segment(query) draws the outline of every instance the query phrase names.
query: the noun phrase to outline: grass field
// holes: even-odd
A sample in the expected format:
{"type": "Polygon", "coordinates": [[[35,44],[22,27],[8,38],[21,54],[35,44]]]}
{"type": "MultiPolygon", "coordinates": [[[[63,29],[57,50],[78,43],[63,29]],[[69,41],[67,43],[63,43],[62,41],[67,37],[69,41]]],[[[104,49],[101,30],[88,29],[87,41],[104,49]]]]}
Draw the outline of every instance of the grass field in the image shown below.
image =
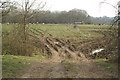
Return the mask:
{"type": "MultiPolygon", "coordinates": [[[[77,44],[81,42],[84,43],[82,42],[87,42],[97,38],[100,38],[104,36],[103,34],[96,32],[97,31],[105,31],[111,26],[109,25],[77,25],[77,28],[73,28],[73,25],[71,24],[29,24],[29,26],[28,24],[29,28],[41,29],[45,31],[44,33],[47,37],[47,33],[53,34],[52,35],[53,37],[58,38],[65,41],[65,40],[69,40],[72,44],[77,44]]],[[[9,32],[16,27],[18,26],[21,27],[20,25],[16,24],[12,24],[6,25],[8,24],[3,24],[3,35],[7,35],[11,33],[9,32]]]]}
{"type": "Polygon", "coordinates": [[[28,69],[25,67],[29,67],[32,63],[32,61],[37,60],[35,59],[40,60],[45,59],[45,57],[41,56],[32,56],[34,57],[21,56],[7,55],[2,55],[2,73],[4,78],[9,77],[7,78],[19,77],[17,76],[21,74],[19,73],[23,73],[24,69],[28,69]]]}
{"type": "Polygon", "coordinates": [[[106,69],[110,71],[117,72],[118,73],[118,64],[117,63],[109,63],[109,62],[107,62],[108,60],[107,59],[95,59],[95,62],[97,62],[99,65],[101,65],[101,67],[104,67],[106,69]],[[107,63],[106,62],[107,62],[107,63]]]}
{"type": "MultiPolygon", "coordinates": [[[[100,38],[102,38],[104,35],[100,32],[106,31],[106,33],[111,26],[112,25],[82,25],[84,24],[80,25],[81,24],[77,25],[77,28],[73,28],[74,25],[72,24],[28,24],[28,26],[31,30],[31,28],[40,29],[44,30],[44,35],[47,36],[48,36],[47,32],[48,33],[52,34],[53,37],[58,38],[65,41],[65,40],[69,40],[71,43],[76,44],[83,42],[84,44],[84,42],[88,42],[95,39],[100,38]]],[[[3,30],[2,28],[3,32],[2,30],[3,34],[3,39],[5,34],[5,38],[7,34],[8,35],[12,32],[13,32],[12,30],[17,27],[17,26],[22,27],[21,25],[17,24],[3,24],[2,26],[3,30]]],[[[117,28],[117,26],[112,26],[115,27],[117,28]]]]}
{"type": "MultiPolygon", "coordinates": [[[[94,38],[98,36],[99,37],[103,35],[96,33],[90,31],[92,30],[88,29],[89,30],[79,29],[79,30],[75,28],[73,28],[73,25],[67,24],[49,24],[45,25],[33,25],[35,26],[31,25],[29,25],[35,28],[39,28],[46,31],[47,32],[51,34],[55,37],[61,38],[65,38],[68,39],[66,38],[71,39],[75,39],[73,38],[77,39],[78,37],[78,39],[93,38],[94,36],[94,38]]],[[[90,25],[91,27],[94,25],[90,25]]],[[[86,27],[87,29],[87,24],[86,27]]]]}
{"type": "MultiPolygon", "coordinates": [[[[84,42],[84,43],[88,41],[90,41],[94,39],[101,38],[105,35],[102,34],[97,32],[98,31],[107,31],[110,26],[111,25],[77,25],[77,28],[73,28],[73,25],[71,24],[28,24],[29,28],[41,29],[45,31],[44,32],[45,36],[49,36],[46,34],[49,33],[53,35],[53,37],[58,38],[62,40],[70,40],[71,43],[74,44],[80,45],[81,43],[79,42],[84,42]]],[[[2,68],[3,72],[3,77],[7,77],[6,76],[10,78],[11,77],[17,77],[17,75],[18,75],[23,71],[23,67],[25,69],[31,65],[33,60],[38,59],[45,59],[45,57],[41,56],[35,56],[31,57],[19,56],[7,55],[3,55],[3,62],[2,60],[3,64],[2,63],[3,70],[2,68]]],[[[17,24],[3,24],[2,27],[3,38],[6,37],[7,37],[7,35],[11,34],[12,30],[17,27],[23,27],[17,24]]],[[[103,64],[102,66],[113,71],[116,71],[117,70],[116,67],[106,64],[103,64]]],[[[104,59],[97,59],[96,62],[103,62],[106,60],[104,59]]],[[[4,41],[3,42],[4,44],[4,41]]]]}
{"type": "MultiPolygon", "coordinates": [[[[45,36],[49,36],[46,34],[48,33],[52,34],[53,37],[58,38],[65,41],[65,40],[69,40],[70,42],[74,44],[77,44],[81,42],[85,43],[83,42],[88,42],[95,39],[100,38],[102,38],[104,35],[100,32],[104,31],[108,31],[108,29],[112,26],[110,25],[82,25],[84,24],[80,25],[81,24],[77,25],[77,28],[73,28],[74,25],[72,24],[28,24],[29,28],[41,29],[45,31],[44,32],[45,36]]],[[[3,31],[2,30],[3,34],[3,35],[7,35],[11,33],[10,31],[18,26],[21,27],[23,26],[16,24],[4,24],[2,25],[3,31]]]]}
{"type": "MultiPolygon", "coordinates": [[[[49,33],[53,35],[55,37],[61,38],[62,39],[66,38],[67,39],[85,39],[96,38],[104,36],[98,33],[93,32],[96,31],[101,30],[101,26],[102,28],[106,28],[104,29],[105,31],[107,27],[108,28],[110,27],[105,25],[98,26],[100,25],[78,25],[78,28],[80,29],[73,28],[73,25],[69,24],[29,24],[29,27],[35,28],[39,28],[43,30],[47,33],[49,33]]],[[[3,26],[3,32],[7,32],[9,33],[13,28],[17,26],[17,24],[10,24],[8,25],[6,24],[1,25],[3,26]]]]}
{"type": "Polygon", "coordinates": [[[3,68],[2,67],[3,73],[2,72],[4,78],[5,77],[7,76],[8,77],[15,77],[24,70],[21,69],[25,68],[25,67],[30,65],[31,64],[30,59],[29,59],[25,57],[19,56],[7,55],[3,55],[2,59],[3,59],[2,63],[3,62],[2,66],[3,68]]]}

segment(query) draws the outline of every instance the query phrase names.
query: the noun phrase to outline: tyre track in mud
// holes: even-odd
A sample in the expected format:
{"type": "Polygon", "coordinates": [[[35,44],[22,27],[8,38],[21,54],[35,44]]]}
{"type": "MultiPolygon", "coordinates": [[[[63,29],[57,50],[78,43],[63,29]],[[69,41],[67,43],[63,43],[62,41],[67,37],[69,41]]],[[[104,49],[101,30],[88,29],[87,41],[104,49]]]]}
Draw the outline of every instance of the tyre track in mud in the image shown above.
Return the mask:
{"type": "Polygon", "coordinates": [[[88,61],[70,61],[68,62],[64,61],[60,61],[60,62],[49,60],[44,61],[40,62],[38,61],[32,65],[29,69],[30,70],[25,71],[25,73],[20,77],[25,78],[117,78],[117,73],[112,72],[108,71],[95,63],[96,62],[88,61]]]}

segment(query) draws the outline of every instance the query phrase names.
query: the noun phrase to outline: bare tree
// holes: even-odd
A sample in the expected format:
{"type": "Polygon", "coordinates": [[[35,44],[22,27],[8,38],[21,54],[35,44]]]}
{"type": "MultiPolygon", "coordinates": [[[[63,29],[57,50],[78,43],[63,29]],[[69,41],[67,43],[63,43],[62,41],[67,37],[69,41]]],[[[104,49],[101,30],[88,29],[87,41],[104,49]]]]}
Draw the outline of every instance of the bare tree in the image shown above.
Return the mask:
{"type": "MultiPolygon", "coordinates": [[[[38,0],[33,0],[33,2],[28,1],[30,0],[25,0],[24,5],[21,5],[21,7],[23,11],[21,12],[23,16],[21,23],[22,21],[22,27],[21,27],[23,31],[23,42],[25,45],[24,44],[24,49],[28,49],[27,46],[28,43],[29,45],[28,41],[29,43],[28,39],[28,35],[27,37],[28,31],[28,27],[30,27],[26,24],[28,24],[28,20],[33,17],[36,13],[36,9],[37,11],[43,9],[46,4],[47,3],[39,2],[41,3],[37,5],[36,5],[36,3],[37,1],[38,0]],[[34,5],[35,5],[37,6],[36,7],[37,8],[33,9],[35,6],[34,5]]],[[[27,51],[29,50],[23,50],[25,51],[24,54],[25,54],[29,53],[27,51]]],[[[21,32],[21,34],[22,34],[22,33],[21,32]]]]}
{"type": "Polygon", "coordinates": [[[3,16],[7,15],[10,11],[13,11],[11,10],[18,8],[14,5],[17,4],[15,2],[5,1],[0,1],[0,10],[1,10],[0,14],[3,16]]]}
{"type": "Polygon", "coordinates": [[[115,9],[116,13],[116,16],[114,18],[114,22],[112,22],[112,24],[108,30],[105,34],[106,34],[106,38],[109,39],[106,41],[110,44],[107,44],[107,50],[109,51],[108,54],[112,53],[111,54],[111,61],[117,61],[118,59],[118,55],[117,50],[119,49],[118,46],[119,42],[118,44],[120,33],[120,16],[119,18],[120,14],[120,10],[119,12],[120,6],[120,2],[117,2],[119,3],[115,6],[105,1],[101,2],[100,4],[106,3],[104,4],[107,4],[111,6],[115,9]],[[119,26],[116,26],[117,25],[119,26]]]}
{"type": "Polygon", "coordinates": [[[40,4],[38,4],[37,0],[33,0],[31,3],[29,0],[23,0],[23,4],[21,3],[15,2],[19,11],[18,15],[19,13],[21,16],[20,20],[19,20],[20,22],[15,29],[10,32],[7,38],[9,38],[7,39],[5,37],[2,39],[6,40],[4,41],[5,45],[7,44],[8,46],[4,46],[2,47],[8,48],[8,53],[17,55],[30,56],[31,56],[34,50],[32,49],[34,49],[32,45],[30,44],[30,40],[28,35],[29,31],[29,29],[28,20],[34,16],[32,15],[35,15],[37,13],[36,10],[38,11],[42,9],[43,9],[46,4],[45,2],[40,2],[40,4]],[[36,4],[37,2],[37,6],[36,4]],[[8,40],[9,39],[9,42],[8,40]]]}
{"type": "Polygon", "coordinates": [[[117,19],[118,25],[118,36],[120,39],[120,0],[117,5],[118,5],[118,21],[117,19]]]}

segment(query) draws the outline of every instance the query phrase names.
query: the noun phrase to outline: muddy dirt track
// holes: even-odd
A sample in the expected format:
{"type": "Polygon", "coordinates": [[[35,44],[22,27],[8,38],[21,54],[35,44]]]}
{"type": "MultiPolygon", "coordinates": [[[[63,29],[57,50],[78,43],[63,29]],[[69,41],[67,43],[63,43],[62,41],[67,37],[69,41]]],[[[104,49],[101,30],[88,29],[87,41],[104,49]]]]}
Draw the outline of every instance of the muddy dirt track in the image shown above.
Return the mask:
{"type": "Polygon", "coordinates": [[[50,60],[46,60],[44,61],[37,61],[33,63],[35,64],[31,64],[33,65],[28,69],[27,68],[25,72],[22,76],[22,78],[117,78],[117,74],[106,70],[107,69],[104,69],[95,63],[95,62],[87,60],[88,61],[84,60],[86,61],[69,61],[69,62],[62,60],[64,61],[56,61],[58,62],[50,60]]]}
{"type": "Polygon", "coordinates": [[[52,59],[48,60],[39,61],[39,60],[33,62],[32,66],[29,68],[25,70],[24,74],[22,74],[21,78],[117,78],[117,73],[112,72],[105,69],[99,65],[95,62],[87,59],[83,53],[90,53],[88,52],[82,52],[88,50],[92,48],[97,48],[96,45],[97,45],[101,47],[102,46],[103,48],[103,45],[99,45],[101,44],[105,44],[106,42],[105,40],[100,43],[100,44],[94,44],[94,47],[90,45],[91,47],[91,48],[88,46],[89,44],[94,43],[99,41],[100,42],[101,40],[102,39],[98,39],[92,42],[90,42],[82,45],[81,44],[79,48],[81,52],[77,51],[73,49],[70,49],[71,45],[58,39],[56,39],[49,37],[50,38],[45,38],[44,41],[45,41],[44,44],[52,54],[52,59]],[[65,59],[69,57],[73,58],[73,61],[66,61],[65,59]],[[52,43],[57,41],[59,44],[56,45],[52,43]],[[62,61],[61,58],[64,58],[62,61]],[[79,54],[80,56],[77,55],[79,54]],[[69,55],[67,55],[68,53],[69,55]],[[82,49],[84,50],[81,50],[82,49]],[[78,54],[75,54],[76,53],[78,54]],[[62,56],[64,57],[61,57],[62,56]]]}

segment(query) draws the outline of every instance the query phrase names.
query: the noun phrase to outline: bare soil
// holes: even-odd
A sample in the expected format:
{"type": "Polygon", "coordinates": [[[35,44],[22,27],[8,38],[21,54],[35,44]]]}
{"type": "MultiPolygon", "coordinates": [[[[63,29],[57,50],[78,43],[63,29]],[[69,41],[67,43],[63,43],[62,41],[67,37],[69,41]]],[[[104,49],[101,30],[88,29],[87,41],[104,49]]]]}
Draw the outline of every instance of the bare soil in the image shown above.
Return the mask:
{"type": "Polygon", "coordinates": [[[64,60],[61,61],[49,59],[50,60],[46,60],[40,61],[39,60],[35,61],[29,69],[26,69],[25,73],[22,73],[24,74],[20,77],[25,78],[115,78],[119,77],[117,75],[117,73],[111,72],[101,67],[101,66],[90,60],[78,60],[80,61],[76,60],[78,61],[72,60],[68,61],[64,60]]]}

